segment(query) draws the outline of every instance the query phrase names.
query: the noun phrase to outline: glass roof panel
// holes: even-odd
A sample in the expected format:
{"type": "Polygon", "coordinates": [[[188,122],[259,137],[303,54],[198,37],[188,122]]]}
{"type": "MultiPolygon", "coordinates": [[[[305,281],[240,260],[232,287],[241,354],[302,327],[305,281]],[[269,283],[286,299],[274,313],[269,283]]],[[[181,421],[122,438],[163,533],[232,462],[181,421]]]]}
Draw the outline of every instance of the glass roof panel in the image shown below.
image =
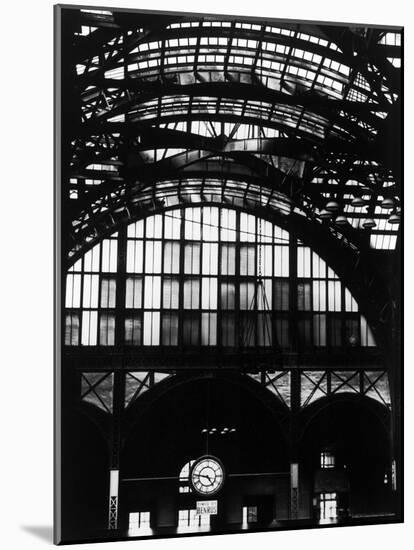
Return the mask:
{"type": "MultiPolygon", "coordinates": [[[[401,33],[376,30],[371,46],[378,62],[367,62],[358,53],[358,43],[368,39],[364,29],[357,32],[349,26],[336,34],[318,25],[269,24],[242,20],[226,21],[224,17],[181,20],[172,23],[170,18],[152,28],[150,22],[122,29],[109,10],[90,10],[82,13],[73,39],[81,51],[73,67],[74,82],[81,95],[79,119],[82,132],[72,140],[72,154],[68,193],[73,203],[84,204],[84,196],[97,196],[92,209],[80,210],[73,224],[80,228],[88,225],[94,212],[110,212],[125,194],[125,173],[134,179],[140,194],[129,200],[143,203],[161,199],[175,205],[183,199],[200,202],[202,196],[218,202],[225,196],[235,204],[258,203],[260,193],[272,207],[280,208],[281,199],[277,190],[265,182],[259,191],[258,181],[263,181],[263,172],[285,168],[286,177],[291,167],[299,181],[292,178],[286,186],[301,199],[294,206],[294,212],[321,220],[317,217],[330,197],[337,198],[350,224],[358,231],[369,232],[372,247],[386,249],[394,248],[398,226],[387,223],[391,212],[380,207],[385,188],[400,209],[398,185],[390,167],[385,166],[375,147],[377,137],[388,122],[391,110],[399,99],[399,89],[395,82],[401,65],[401,33]],[[97,30],[110,23],[112,35],[102,46],[102,55],[89,54],[85,45],[97,30]],[[182,161],[183,153],[193,160],[174,168],[183,179],[171,181],[171,174],[157,175],[158,165],[172,158],[182,161]],[[125,167],[122,153],[125,128],[134,149],[132,167],[125,167]],[[149,174],[141,183],[135,163],[144,161],[149,174]],[[198,169],[201,173],[205,166],[207,177],[199,180],[188,178],[198,169]],[[356,194],[367,201],[364,207],[351,205],[356,194]],[[371,230],[364,229],[362,223],[372,217],[377,225],[371,230]],[[229,171],[225,178],[214,180],[221,165],[229,171]],[[300,173],[292,168],[296,160],[301,167],[300,173]]],[[[330,224],[331,233],[342,239],[345,232],[330,224]]]]}

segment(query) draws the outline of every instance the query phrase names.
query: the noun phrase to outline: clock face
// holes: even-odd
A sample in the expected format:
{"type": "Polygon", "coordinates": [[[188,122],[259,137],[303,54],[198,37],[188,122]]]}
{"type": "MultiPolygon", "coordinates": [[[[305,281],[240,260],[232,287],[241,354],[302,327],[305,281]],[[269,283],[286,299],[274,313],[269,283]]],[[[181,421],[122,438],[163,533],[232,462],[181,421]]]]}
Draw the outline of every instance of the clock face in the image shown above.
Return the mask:
{"type": "Polygon", "coordinates": [[[216,493],[221,487],[224,481],[224,471],[222,466],[218,459],[210,456],[205,456],[198,459],[191,469],[191,482],[195,491],[203,495],[210,495],[216,493]]]}

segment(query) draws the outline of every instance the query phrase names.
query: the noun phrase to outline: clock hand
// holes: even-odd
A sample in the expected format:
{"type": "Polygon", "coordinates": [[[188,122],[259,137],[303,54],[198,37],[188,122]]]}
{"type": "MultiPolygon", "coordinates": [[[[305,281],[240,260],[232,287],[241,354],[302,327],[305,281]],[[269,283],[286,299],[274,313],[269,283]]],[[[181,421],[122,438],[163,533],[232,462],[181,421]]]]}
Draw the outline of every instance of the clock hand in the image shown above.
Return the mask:
{"type": "Polygon", "coordinates": [[[211,478],[209,476],[201,474],[197,474],[199,478],[200,477],[207,478],[211,483],[211,478]]]}

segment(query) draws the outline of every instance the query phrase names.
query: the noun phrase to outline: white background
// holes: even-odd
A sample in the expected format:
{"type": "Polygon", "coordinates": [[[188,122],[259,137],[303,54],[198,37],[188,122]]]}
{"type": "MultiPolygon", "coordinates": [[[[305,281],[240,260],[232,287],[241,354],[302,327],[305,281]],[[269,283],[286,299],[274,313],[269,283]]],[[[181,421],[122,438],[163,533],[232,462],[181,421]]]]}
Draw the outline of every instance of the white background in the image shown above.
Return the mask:
{"type": "MultiPolygon", "coordinates": [[[[1,6],[0,123],[1,154],[0,185],[1,260],[0,309],[1,338],[0,373],[1,436],[0,443],[0,543],[3,548],[24,550],[51,544],[52,509],[52,346],[53,342],[52,291],[53,220],[52,216],[53,168],[53,93],[52,65],[53,53],[53,27],[52,0],[9,0],[1,6]]],[[[114,2],[107,0],[105,6],[191,11],[334,21],[402,25],[406,25],[406,169],[405,197],[406,211],[406,270],[411,268],[410,240],[412,233],[413,176],[410,168],[413,143],[409,130],[413,125],[411,108],[413,20],[408,1],[396,0],[371,2],[359,0],[320,1],[316,0],[274,1],[211,0],[205,4],[182,0],[153,0],[147,4],[125,0],[114,2]]],[[[406,349],[406,525],[398,525],[162,540],[88,545],[82,548],[129,548],[136,546],[143,550],[187,550],[194,546],[202,550],[213,545],[218,550],[234,545],[242,549],[258,546],[262,549],[278,547],[317,549],[333,547],[337,550],[370,546],[376,550],[393,547],[404,549],[414,548],[413,492],[413,438],[410,426],[413,419],[413,401],[410,396],[413,379],[412,353],[406,349]]],[[[407,286],[405,298],[406,311],[412,304],[412,290],[407,286]]],[[[412,324],[407,321],[406,332],[409,341],[412,324]]],[[[405,277],[410,282],[411,270],[405,277]]],[[[88,5],[102,5],[92,1],[88,5]]]]}

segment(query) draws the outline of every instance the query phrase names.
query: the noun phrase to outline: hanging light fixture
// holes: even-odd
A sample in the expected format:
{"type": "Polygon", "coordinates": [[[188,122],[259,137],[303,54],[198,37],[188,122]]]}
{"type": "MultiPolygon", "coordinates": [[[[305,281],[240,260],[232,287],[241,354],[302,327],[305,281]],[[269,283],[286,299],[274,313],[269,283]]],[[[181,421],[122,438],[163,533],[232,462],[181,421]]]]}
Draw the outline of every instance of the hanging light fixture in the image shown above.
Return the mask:
{"type": "Polygon", "coordinates": [[[356,196],[356,197],[353,198],[351,202],[351,206],[356,207],[361,207],[365,206],[366,203],[364,199],[361,197],[356,196]]]}
{"type": "Polygon", "coordinates": [[[362,226],[366,229],[372,228],[376,227],[376,222],[371,218],[367,218],[362,224],[362,226]]]}
{"type": "Polygon", "coordinates": [[[325,207],[327,211],[333,212],[337,211],[339,209],[339,205],[337,201],[332,199],[333,200],[328,201],[328,202],[325,207]]]}
{"type": "Polygon", "coordinates": [[[390,216],[387,223],[397,225],[395,224],[400,224],[401,220],[401,217],[399,213],[395,212],[393,212],[390,216]]]}
{"type": "Polygon", "coordinates": [[[381,203],[381,207],[384,209],[393,209],[395,205],[394,206],[394,201],[393,199],[388,197],[389,198],[384,198],[381,203]]]}
{"type": "Polygon", "coordinates": [[[322,209],[319,214],[319,217],[322,219],[330,219],[332,215],[332,213],[325,209],[322,209]]]}
{"type": "Polygon", "coordinates": [[[335,222],[337,225],[341,225],[343,226],[348,224],[348,222],[347,218],[343,215],[338,215],[335,220],[335,222]]]}

